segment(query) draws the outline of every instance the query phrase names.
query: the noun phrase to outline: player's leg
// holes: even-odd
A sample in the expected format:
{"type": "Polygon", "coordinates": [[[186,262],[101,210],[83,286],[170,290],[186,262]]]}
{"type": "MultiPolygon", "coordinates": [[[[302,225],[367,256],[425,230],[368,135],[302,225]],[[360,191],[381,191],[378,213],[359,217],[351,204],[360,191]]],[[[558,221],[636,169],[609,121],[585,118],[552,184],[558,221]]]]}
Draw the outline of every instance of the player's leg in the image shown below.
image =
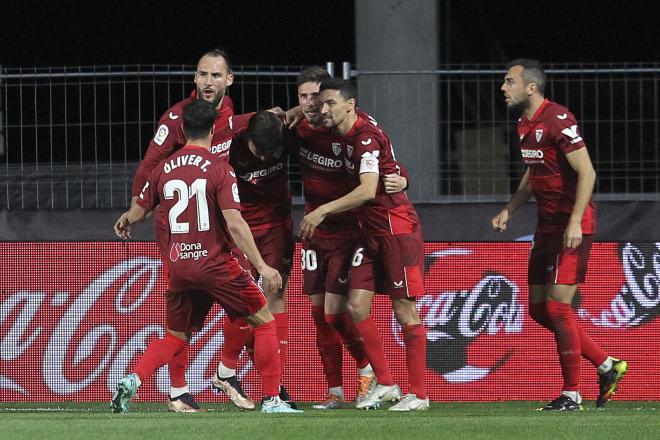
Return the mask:
{"type": "Polygon", "coordinates": [[[409,377],[410,389],[408,394],[397,404],[389,409],[393,411],[421,411],[429,408],[429,401],[426,390],[426,330],[419,317],[414,298],[393,298],[392,303],[395,316],[402,329],[402,334],[406,351],[406,365],[409,377]]]}
{"type": "MultiPolygon", "coordinates": [[[[223,320],[223,333],[224,339],[221,351],[221,360],[217,366],[216,373],[212,379],[212,386],[214,390],[221,392],[229,396],[231,402],[239,408],[245,410],[251,410],[255,408],[256,404],[243,390],[239,379],[236,374],[237,369],[240,356],[244,348],[252,338],[252,328],[244,319],[238,318],[232,320],[226,315],[223,320]]],[[[248,272],[252,269],[249,262],[236,246],[232,249],[232,253],[240,266],[248,272]]]]}
{"type": "Polygon", "coordinates": [[[316,328],[316,342],[328,388],[328,393],[326,399],[322,402],[312,407],[315,409],[333,409],[339,407],[344,398],[342,379],[342,344],[339,335],[325,319],[324,306],[325,294],[308,295],[311,303],[313,320],[316,328]]]}
{"type": "MultiPolygon", "coordinates": [[[[346,311],[347,298],[345,294],[338,294],[327,292],[325,295],[325,319],[340,336],[341,341],[355,361],[358,369],[358,388],[355,401],[356,404],[363,400],[372,391],[376,384],[376,377],[367,357],[363,344],[358,335],[357,331],[353,322],[346,311]]],[[[343,279],[346,280],[347,273],[343,279]]]]}
{"type": "MultiPolygon", "coordinates": [[[[116,387],[115,393],[112,399],[111,406],[113,412],[128,412],[128,402],[136,395],[137,389],[144,381],[151,377],[158,368],[171,361],[174,356],[187,348],[190,331],[198,330],[200,319],[202,323],[212,303],[209,298],[201,292],[175,292],[171,290],[167,292],[166,301],[167,331],[165,337],[157,339],[150,343],[145,352],[138,360],[137,365],[130,374],[120,380],[116,387]]],[[[182,400],[181,395],[176,399],[169,400],[182,400]]],[[[199,407],[191,409],[199,410],[199,407]]]]}
{"type": "MultiPolygon", "coordinates": [[[[168,371],[170,379],[170,395],[168,401],[168,410],[175,412],[190,412],[199,407],[190,393],[185,374],[188,366],[188,357],[189,353],[188,344],[186,347],[178,353],[168,362],[168,371]]],[[[161,257],[163,277],[167,282],[169,288],[169,253],[168,245],[169,229],[169,225],[166,217],[162,209],[158,208],[154,216],[154,223],[155,235],[158,239],[159,253],[161,257]]]]}

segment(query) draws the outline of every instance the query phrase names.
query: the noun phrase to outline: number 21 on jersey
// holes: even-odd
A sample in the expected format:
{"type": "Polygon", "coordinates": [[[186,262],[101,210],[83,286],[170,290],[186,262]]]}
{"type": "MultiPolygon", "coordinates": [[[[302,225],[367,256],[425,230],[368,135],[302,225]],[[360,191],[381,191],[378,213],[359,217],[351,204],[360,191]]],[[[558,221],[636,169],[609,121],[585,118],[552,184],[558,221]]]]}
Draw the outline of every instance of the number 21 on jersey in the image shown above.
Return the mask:
{"type": "Polygon", "coordinates": [[[210,229],[210,225],[208,205],[206,195],[206,179],[197,179],[189,186],[182,180],[176,178],[165,183],[163,190],[165,199],[171,200],[177,197],[177,200],[170,210],[168,216],[171,234],[182,234],[190,232],[190,226],[189,222],[180,222],[179,218],[184,211],[188,208],[189,202],[192,198],[196,198],[196,212],[198,231],[206,231],[210,229]]]}

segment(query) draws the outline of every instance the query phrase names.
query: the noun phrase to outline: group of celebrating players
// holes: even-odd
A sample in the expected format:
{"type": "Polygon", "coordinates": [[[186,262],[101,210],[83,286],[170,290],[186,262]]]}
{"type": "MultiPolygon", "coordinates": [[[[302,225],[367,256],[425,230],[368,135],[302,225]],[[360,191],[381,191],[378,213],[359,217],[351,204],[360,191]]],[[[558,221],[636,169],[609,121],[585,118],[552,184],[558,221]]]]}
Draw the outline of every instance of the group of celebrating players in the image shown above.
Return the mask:
{"type": "MultiPolygon", "coordinates": [[[[224,93],[234,80],[227,54],[217,48],[204,54],[197,64],[194,93],[164,113],[134,178],[132,206],[116,220],[115,231],[120,238],[130,238],[133,226],[152,215],[167,283],[166,301],[167,335],[150,343],[131,372],[118,382],[111,404],[113,412],[125,412],[142,382],[167,363],[171,385],[168,409],[177,412],[197,412],[200,408],[189,391],[185,376],[191,332],[200,330],[213,303],[220,303],[226,313],[221,359],[211,383],[214,388],[227,394],[234,405],[245,410],[256,409],[256,404],[242,389],[236,373],[239,356],[245,346],[262,380],[262,413],[301,412],[280,383],[286,358],[288,331],[286,290],[293,258],[294,238],[287,164],[291,158],[299,162],[302,172],[306,212],[298,230],[302,245],[303,292],[310,298],[317,345],[328,387],[327,399],[312,406],[323,411],[347,406],[342,383],[342,352],[344,345],[358,366],[358,391],[354,404],[357,409],[376,409],[384,402],[394,402],[391,411],[418,411],[430,408],[425,382],[426,331],[417,312],[415,298],[425,293],[423,277],[424,256],[421,223],[405,192],[408,174],[395,158],[390,140],[372,117],[357,108],[357,94],[351,82],[333,78],[320,66],[302,70],[297,79],[299,106],[286,112],[278,108],[235,116],[231,99],[224,93]],[[374,293],[388,294],[403,336],[410,392],[403,396],[389,368],[378,328],[370,313],[374,293]]],[[[565,347],[571,331],[577,334],[577,363],[579,368],[580,336],[601,374],[601,401],[610,399],[627,367],[625,362],[606,356],[594,343],[587,344],[563,305],[568,293],[556,299],[556,292],[535,291],[536,305],[557,302],[563,306],[550,308],[542,323],[538,305],[532,317],[557,335],[558,348],[565,347]]],[[[557,265],[557,273],[587,271],[575,230],[567,247],[554,247],[553,235],[563,220],[555,219],[545,230],[544,248],[534,254],[539,261],[550,254],[565,256],[567,263],[557,265]]],[[[513,200],[493,221],[493,227],[502,231],[514,210],[530,197],[537,177],[527,172],[513,200]]],[[[561,395],[545,409],[576,409],[582,403],[572,375],[567,383],[561,395]]],[[[586,214],[592,190],[576,215],[578,222],[594,217],[586,214]]],[[[508,101],[533,96],[508,90],[502,89],[508,101]]],[[[585,145],[576,140],[564,152],[568,156],[585,145]]],[[[581,280],[567,277],[559,282],[574,285],[581,280]]],[[[575,355],[565,363],[575,370],[575,355]]],[[[524,70],[516,72],[525,87],[524,70]]]]}

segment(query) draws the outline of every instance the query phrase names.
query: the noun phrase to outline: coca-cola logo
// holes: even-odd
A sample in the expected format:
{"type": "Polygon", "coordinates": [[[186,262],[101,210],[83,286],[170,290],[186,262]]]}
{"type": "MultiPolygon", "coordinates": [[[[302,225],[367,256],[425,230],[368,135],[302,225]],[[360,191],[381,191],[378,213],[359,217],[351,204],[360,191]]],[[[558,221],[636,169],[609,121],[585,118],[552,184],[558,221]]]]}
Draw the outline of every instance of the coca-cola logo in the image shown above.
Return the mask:
{"type": "MultiPolygon", "coordinates": [[[[40,352],[43,384],[55,395],[70,395],[84,390],[107,373],[105,385],[110,393],[120,378],[127,374],[132,362],[146,347],[149,339],[166,334],[164,326],[152,323],[144,324],[137,314],[152,294],[160,271],[161,263],[159,259],[136,257],[118,263],[101,273],[79,292],[51,292],[22,290],[8,294],[0,305],[0,326],[8,329],[0,341],[0,360],[6,365],[10,362],[14,365],[26,357],[25,365],[40,352]],[[52,308],[66,307],[50,332],[46,330],[52,308]],[[106,310],[108,305],[115,305],[113,310],[106,310]]],[[[223,334],[219,322],[225,314],[220,308],[215,315],[209,318],[203,329],[192,338],[191,344],[205,344],[197,350],[188,374],[192,393],[207,389],[213,370],[213,355],[219,351],[223,341],[223,334]],[[208,377],[197,377],[208,373],[208,377]]],[[[0,390],[5,390],[29,396],[35,370],[23,377],[24,369],[0,370],[0,390]]],[[[169,377],[164,366],[156,375],[158,389],[164,394],[169,388],[169,377]]],[[[251,368],[248,363],[238,375],[243,375],[251,368]]]]}
{"type": "Polygon", "coordinates": [[[590,319],[596,326],[615,328],[621,328],[638,326],[651,321],[660,315],[660,243],[626,243],[619,246],[619,253],[625,279],[625,283],[610,303],[609,308],[602,310],[598,315],[593,315],[583,308],[578,309],[579,316],[584,319],[590,319]]]}
{"type": "MultiPolygon", "coordinates": [[[[418,308],[422,320],[427,329],[427,366],[440,374],[449,382],[469,382],[485,378],[490,373],[505,363],[512,351],[505,352],[494,364],[484,366],[469,365],[467,359],[469,345],[482,333],[493,335],[500,332],[517,333],[522,331],[525,314],[524,307],[519,301],[519,287],[505,276],[495,272],[485,271],[480,279],[476,281],[471,289],[446,291],[430,293],[418,299],[418,308]]],[[[443,259],[454,256],[469,256],[473,250],[461,248],[454,248],[448,250],[435,252],[427,256],[425,272],[427,276],[432,267],[442,263],[443,259]]],[[[398,324],[394,320],[393,331],[399,341],[401,340],[398,324]]]]}

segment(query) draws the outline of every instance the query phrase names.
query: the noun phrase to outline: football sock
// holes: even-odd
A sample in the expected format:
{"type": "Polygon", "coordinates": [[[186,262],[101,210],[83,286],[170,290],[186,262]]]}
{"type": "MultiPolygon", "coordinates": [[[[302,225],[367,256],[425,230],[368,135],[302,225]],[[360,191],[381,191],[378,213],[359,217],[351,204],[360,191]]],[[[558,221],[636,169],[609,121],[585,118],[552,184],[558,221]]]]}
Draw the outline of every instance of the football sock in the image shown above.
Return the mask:
{"type": "Polygon", "coordinates": [[[189,388],[186,384],[186,386],[180,387],[171,387],[170,390],[170,399],[174,399],[184,394],[189,393],[189,388]]]}
{"type": "Polygon", "coordinates": [[[341,339],[335,330],[325,319],[323,307],[312,305],[312,315],[316,329],[316,341],[328,387],[340,387],[342,384],[342,358],[343,356],[341,339]]]}
{"type": "Polygon", "coordinates": [[[365,367],[361,368],[358,369],[358,372],[359,376],[373,376],[374,374],[371,364],[367,363],[367,364],[365,367]]]}
{"type": "Polygon", "coordinates": [[[410,392],[414,394],[421,399],[427,398],[425,377],[426,371],[426,328],[421,324],[416,324],[403,327],[402,331],[404,342],[406,349],[406,364],[409,376],[410,392]]]}
{"type": "Polygon", "coordinates": [[[355,361],[358,368],[362,368],[368,364],[368,360],[363,345],[359,339],[354,325],[346,312],[338,314],[326,314],[325,319],[337,332],[341,337],[344,344],[355,361]]]}
{"type": "Polygon", "coordinates": [[[566,304],[555,301],[547,301],[547,312],[554,329],[554,334],[560,361],[561,368],[564,381],[563,391],[579,391],[581,354],[580,345],[580,335],[576,323],[571,304],[566,304]]]}
{"type": "Polygon", "coordinates": [[[281,376],[280,358],[277,353],[278,349],[278,337],[275,322],[274,320],[253,329],[254,341],[254,360],[255,366],[262,380],[262,388],[264,396],[278,396],[281,376]]]}
{"type": "Polygon", "coordinates": [[[532,319],[540,325],[549,330],[552,331],[552,326],[549,319],[546,308],[546,302],[540,303],[529,303],[529,314],[532,319]]]}
{"type": "Polygon", "coordinates": [[[581,355],[593,365],[598,367],[608,360],[608,355],[600,348],[582,328],[576,320],[575,324],[579,333],[580,339],[581,355]]]}
{"type": "Polygon", "coordinates": [[[219,378],[228,378],[236,375],[236,369],[228,368],[222,361],[218,363],[217,370],[217,374],[219,378]]]}
{"type": "MultiPolygon", "coordinates": [[[[583,357],[591,362],[595,366],[601,365],[607,358],[606,353],[596,344],[593,341],[576,321],[575,324],[580,336],[581,353],[583,357]]],[[[532,319],[547,329],[554,332],[547,311],[547,302],[541,303],[529,303],[529,313],[532,319]]]]}
{"type": "Polygon", "coordinates": [[[358,335],[362,338],[363,346],[369,361],[378,379],[378,384],[389,386],[393,385],[394,381],[383,350],[382,340],[377,325],[371,316],[359,322],[355,323],[358,335]]]}
{"type": "Polygon", "coordinates": [[[185,374],[188,363],[189,344],[186,344],[184,348],[180,352],[176,353],[172,359],[168,363],[169,374],[171,387],[172,389],[186,387],[187,385],[185,374]]]}
{"type": "Polygon", "coordinates": [[[577,391],[562,391],[562,396],[565,396],[571,398],[575,403],[580,404],[582,403],[582,399],[580,393],[577,391]]]}
{"type": "Polygon", "coordinates": [[[284,312],[282,313],[277,313],[273,314],[275,320],[276,326],[276,330],[279,343],[279,348],[280,364],[282,371],[282,375],[283,377],[287,351],[288,341],[288,332],[289,328],[288,323],[288,313],[284,312]]]}
{"type": "Polygon", "coordinates": [[[150,377],[157,369],[167,363],[189,343],[177,337],[168,332],[164,338],[157,339],[150,343],[145,352],[139,359],[134,371],[143,381],[150,377]]]}
{"type": "MultiPolygon", "coordinates": [[[[238,319],[231,321],[227,315],[224,318],[223,326],[224,340],[221,353],[221,358],[222,362],[227,368],[235,370],[237,366],[240,355],[243,348],[246,344],[252,330],[249,324],[242,319],[238,319]]],[[[228,376],[220,376],[223,377],[230,377],[228,376]]]]}
{"type": "Polygon", "coordinates": [[[338,386],[336,387],[330,387],[328,390],[328,394],[332,394],[337,396],[342,400],[344,400],[344,395],[343,388],[342,386],[338,386]]]}
{"type": "Polygon", "coordinates": [[[600,374],[604,374],[610,371],[613,366],[613,358],[608,356],[606,360],[601,364],[598,367],[598,373],[600,374]]]}

